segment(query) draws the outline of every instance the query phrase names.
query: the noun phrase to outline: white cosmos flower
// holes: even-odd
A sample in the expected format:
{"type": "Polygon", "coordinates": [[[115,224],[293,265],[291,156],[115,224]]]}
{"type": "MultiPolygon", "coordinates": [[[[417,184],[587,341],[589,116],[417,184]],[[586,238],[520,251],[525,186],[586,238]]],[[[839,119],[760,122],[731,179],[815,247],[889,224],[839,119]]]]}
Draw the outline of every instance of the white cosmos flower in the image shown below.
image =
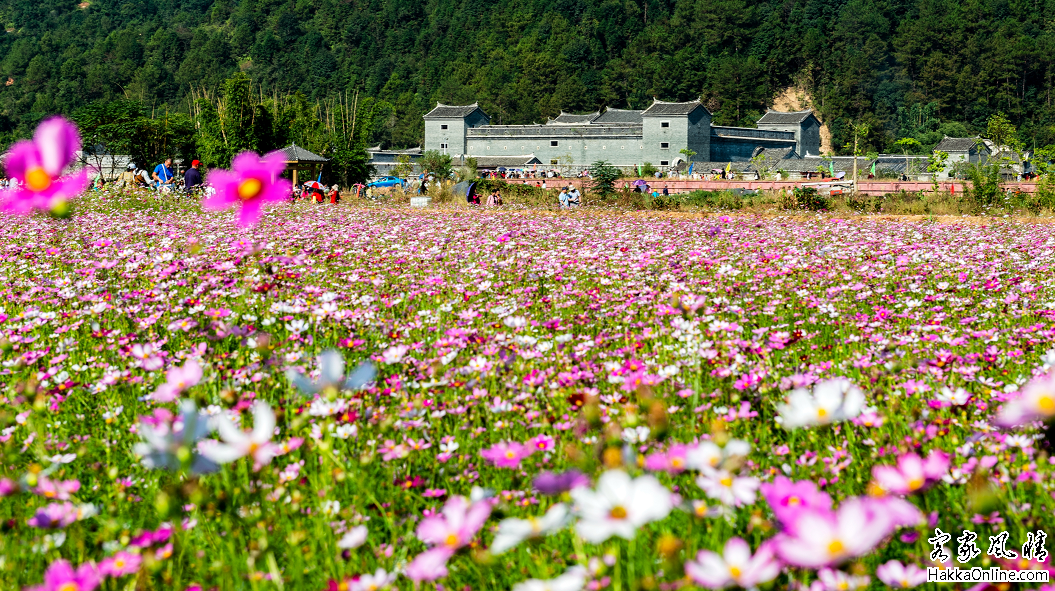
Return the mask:
{"type": "Polygon", "coordinates": [[[200,450],[203,456],[217,463],[228,463],[246,456],[251,455],[257,465],[267,465],[280,448],[270,440],[274,433],[276,418],[269,404],[258,399],[253,405],[254,426],[251,432],[244,432],[237,427],[225,413],[221,413],[216,416],[216,428],[223,442],[215,442],[211,445],[202,446],[200,450]]]}
{"type": "Polygon", "coordinates": [[[523,519],[511,518],[503,520],[498,527],[498,531],[490,548],[490,552],[496,555],[516,546],[526,539],[546,536],[562,529],[567,524],[569,511],[566,505],[560,503],[553,506],[540,518],[533,518],[523,519]]]}
{"type": "Polygon", "coordinates": [[[632,539],[639,526],[668,517],[672,507],[671,493],[652,476],[648,475],[633,479],[623,471],[613,469],[603,474],[598,481],[596,491],[581,486],[570,493],[576,504],[576,509],[580,519],[575,528],[583,539],[591,543],[600,543],[614,536],[632,539]]]}
{"type": "Polygon", "coordinates": [[[397,345],[388,348],[383,354],[383,361],[388,364],[395,364],[401,362],[406,354],[409,350],[408,346],[401,345],[397,345]]]}
{"type": "Polygon", "coordinates": [[[645,426],[639,426],[635,428],[628,427],[623,430],[622,435],[623,440],[628,443],[643,443],[648,440],[650,433],[650,429],[645,426]]]}
{"type": "Polygon", "coordinates": [[[749,505],[755,502],[757,495],[757,491],[761,483],[757,478],[736,476],[726,470],[716,470],[712,468],[705,468],[701,474],[696,480],[697,485],[710,497],[715,499],[726,505],[734,506],[749,505]]]}
{"type": "Polygon", "coordinates": [[[861,413],[865,400],[863,392],[848,379],[840,377],[824,381],[814,386],[812,393],[801,388],[793,390],[789,398],[788,404],[778,405],[782,425],[787,429],[816,425],[823,425],[846,420],[857,416],[861,413]]]}
{"type": "Polygon", "coordinates": [[[751,452],[751,445],[746,441],[735,439],[730,439],[723,448],[710,441],[704,441],[698,444],[686,453],[686,465],[688,469],[700,471],[711,468],[715,469],[734,459],[746,457],[751,452]]]}
{"type": "Polygon", "coordinates": [[[349,586],[349,591],[378,591],[389,587],[396,580],[397,576],[395,573],[388,573],[383,569],[378,568],[374,574],[365,574],[360,576],[358,580],[351,582],[349,586]]]}
{"type": "Polygon", "coordinates": [[[954,390],[944,386],[941,391],[936,394],[936,398],[941,401],[952,405],[959,406],[966,404],[972,396],[962,388],[958,387],[954,390]]]}
{"type": "Polygon", "coordinates": [[[547,580],[532,579],[518,584],[513,587],[513,591],[580,591],[585,585],[587,572],[585,568],[577,565],[571,568],[562,575],[553,579],[547,580]]]}
{"type": "Polygon", "coordinates": [[[338,548],[343,549],[354,549],[364,544],[367,537],[368,531],[366,526],[357,526],[344,534],[340,540],[337,543],[338,548]]]}

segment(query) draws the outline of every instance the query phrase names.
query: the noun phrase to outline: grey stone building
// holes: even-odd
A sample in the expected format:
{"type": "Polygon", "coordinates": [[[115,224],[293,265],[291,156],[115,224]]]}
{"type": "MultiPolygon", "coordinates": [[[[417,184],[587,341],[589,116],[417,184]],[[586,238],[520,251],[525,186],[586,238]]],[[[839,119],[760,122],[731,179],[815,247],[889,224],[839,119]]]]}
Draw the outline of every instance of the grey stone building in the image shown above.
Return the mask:
{"type": "Polygon", "coordinates": [[[673,168],[688,162],[745,162],[765,150],[787,149],[799,155],[820,153],[820,123],[811,111],[796,113],[768,112],[759,122],[758,128],[743,128],[712,125],[712,114],[698,101],[678,103],[655,100],[649,108],[642,110],[608,109],[602,113],[574,114],[562,113],[544,124],[526,125],[490,125],[489,117],[475,104],[463,106],[439,105],[425,115],[425,151],[435,150],[460,160],[467,157],[524,161],[538,160],[544,166],[582,168],[597,160],[605,160],[617,166],[632,167],[648,162],[661,168],[673,168]]]}

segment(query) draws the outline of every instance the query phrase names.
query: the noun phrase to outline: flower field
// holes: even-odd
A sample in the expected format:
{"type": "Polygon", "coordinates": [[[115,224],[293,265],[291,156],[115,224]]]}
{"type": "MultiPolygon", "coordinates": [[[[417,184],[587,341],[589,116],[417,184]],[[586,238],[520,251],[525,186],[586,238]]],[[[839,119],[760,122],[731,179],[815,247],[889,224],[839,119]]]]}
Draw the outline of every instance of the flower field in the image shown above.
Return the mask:
{"type": "Polygon", "coordinates": [[[0,588],[69,591],[153,589],[555,589],[795,588],[819,591],[918,586],[944,547],[949,566],[1049,569],[1042,533],[1055,526],[1045,420],[1055,414],[1055,235],[1049,225],[912,223],[871,219],[636,216],[609,212],[572,213],[269,206],[256,227],[240,229],[237,211],[203,212],[189,204],[140,205],[146,196],[83,198],[70,218],[0,217],[0,261],[3,397],[0,401],[0,588]]]}

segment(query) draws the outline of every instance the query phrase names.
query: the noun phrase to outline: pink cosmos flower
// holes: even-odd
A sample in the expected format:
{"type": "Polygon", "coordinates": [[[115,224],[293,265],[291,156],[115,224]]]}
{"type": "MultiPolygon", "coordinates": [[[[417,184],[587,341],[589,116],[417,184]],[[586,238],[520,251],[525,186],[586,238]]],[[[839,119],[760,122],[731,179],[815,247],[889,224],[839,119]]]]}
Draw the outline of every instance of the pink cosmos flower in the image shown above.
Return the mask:
{"type": "Polygon", "coordinates": [[[150,372],[158,369],[164,364],[162,358],[156,354],[153,346],[149,344],[134,344],[130,352],[134,358],[140,361],[142,367],[150,372]]]}
{"type": "Polygon", "coordinates": [[[38,509],[36,513],[26,522],[32,527],[43,529],[63,528],[77,521],[81,515],[81,511],[73,504],[69,502],[62,503],[51,503],[38,509]]]}
{"type": "Polygon", "coordinates": [[[924,460],[914,453],[907,453],[899,457],[896,466],[882,466],[878,465],[873,467],[873,477],[877,485],[886,492],[897,494],[906,494],[918,492],[941,480],[948,470],[950,459],[949,455],[939,449],[933,449],[924,460]]]}
{"type": "Polygon", "coordinates": [[[665,471],[671,473],[680,473],[686,470],[688,466],[688,454],[692,449],[690,446],[682,444],[674,444],[665,452],[656,452],[646,457],[645,464],[645,469],[652,471],[665,471]]]}
{"type": "Polygon", "coordinates": [[[1047,420],[1055,416],[1055,366],[1045,374],[1035,378],[1022,387],[1017,397],[1005,404],[994,421],[996,425],[1003,427],[1013,427],[1037,420],[1047,420]]]}
{"type": "Polygon", "coordinates": [[[8,176],[18,181],[19,187],[5,191],[3,210],[13,213],[24,214],[34,210],[49,211],[60,207],[67,199],[81,193],[89,184],[87,168],[62,178],[63,171],[74,162],[76,152],[81,149],[81,141],[75,125],[61,117],[52,117],[39,124],[32,140],[19,141],[12,146],[5,163],[8,176]]]}
{"type": "Polygon", "coordinates": [[[39,586],[28,588],[28,591],[92,591],[100,585],[101,577],[95,566],[90,563],[83,564],[75,570],[69,562],[59,559],[50,564],[44,575],[44,584],[39,586]]]}
{"type": "Polygon", "coordinates": [[[751,588],[774,579],[781,572],[781,567],[769,544],[763,544],[753,557],[747,542],[737,536],[726,541],[722,555],[706,550],[701,550],[694,561],[688,561],[685,565],[686,574],[700,586],[711,589],[720,589],[734,585],[743,588],[751,588]]]}
{"type": "Polygon", "coordinates": [[[188,361],[181,367],[171,367],[166,374],[166,383],[159,386],[152,396],[153,400],[163,403],[174,401],[187,389],[199,383],[202,377],[202,367],[193,359],[188,361]]]}
{"type": "Polygon", "coordinates": [[[771,483],[761,484],[761,492],[777,518],[786,528],[793,523],[798,514],[804,510],[816,509],[826,511],[831,509],[832,499],[826,493],[819,491],[815,483],[808,480],[794,482],[783,476],[779,476],[771,483]]]}
{"type": "Polygon", "coordinates": [[[791,527],[774,538],[777,554],[786,563],[807,568],[816,568],[837,564],[854,557],[863,555],[870,551],[891,532],[892,526],[890,519],[869,500],[855,497],[845,500],[837,511],[815,508],[801,511],[795,516],[791,527]]]}
{"type": "Polygon", "coordinates": [[[79,481],[75,480],[63,481],[51,480],[46,477],[41,477],[38,482],[37,487],[32,491],[49,499],[66,500],[70,499],[70,494],[77,492],[81,485],[79,481]]]}
{"type": "Polygon", "coordinates": [[[129,553],[124,551],[120,551],[112,557],[107,559],[100,563],[99,571],[102,575],[110,577],[118,577],[138,572],[142,561],[140,555],[129,553]]]}
{"type": "Polygon", "coordinates": [[[516,442],[501,442],[488,449],[481,451],[480,454],[483,458],[493,463],[496,467],[505,468],[514,468],[518,467],[521,461],[533,453],[533,448],[516,442]]]}
{"type": "Polygon", "coordinates": [[[877,568],[876,573],[877,578],[890,587],[906,589],[915,587],[927,582],[927,571],[914,564],[905,565],[896,560],[891,560],[877,568]]]}
{"type": "Polygon", "coordinates": [[[545,451],[552,451],[555,447],[555,439],[551,436],[544,434],[540,434],[528,441],[527,445],[534,450],[545,451]]]}
{"type": "Polygon", "coordinates": [[[480,501],[472,504],[463,496],[454,496],[447,501],[440,515],[433,515],[423,520],[418,526],[416,532],[417,537],[429,545],[456,550],[468,544],[480,529],[491,513],[491,504],[486,501],[480,501]]]}
{"type": "Polygon", "coordinates": [[[209,172],[209,182],[216,191],[214,195],[204,200],[202,204],[206,209],[223,210],[235,206],[240,206],[239,225],[245,227],[257,224],[262,214],[263,203],[282,201],[288,196],[292,189],[291,182],[278,177],[285,167],[285,155],[280,151],[274,151],[262,157],[253,152],[244,152],[233,158],[231,171],[215,169],[209,172]]]}
{"type": "Polygon", "coordinates": [[[448,547],[435,547],[418,555],[405,567],[404,574],[413,581],[417,582],[426,581],[433,581],[447,576],[448,572],[446,564],[455,551],[448,547]]]}
{"type": "Polygon", "coordinates": [[[717,470],[709,468],[703,470],[696,480],[697,485],[710,497],[716,499],[726,505],[736,506],[749,505],[755,502],[760,482],[758,478],[737,476],[726,470],[717,470]]]}
{"type": "Polygon", "coordinates": [[[851,575],[841,571],[825,568],[818,571],[818,581],[821,585],[822,591],[855,591],[859,589],[867,588],[870,582],[870,577],[866,576],[859,576],[851,575]]]}
{"type": "Polygon", "coordinates": [[[272,442],[276,421],[274,413],[266,402],[258,400],[253,405],[254,426],[252,432],[243,432],[224,414],[217,415],[217,429],[224,443],[214,442],[210,445],[203,445],[199,448],[202,455],[218,464],[228,463],[246,456],[252,456],[255,463],[255,469],[267,464],[279,453],[280,447],[272,442]]]}

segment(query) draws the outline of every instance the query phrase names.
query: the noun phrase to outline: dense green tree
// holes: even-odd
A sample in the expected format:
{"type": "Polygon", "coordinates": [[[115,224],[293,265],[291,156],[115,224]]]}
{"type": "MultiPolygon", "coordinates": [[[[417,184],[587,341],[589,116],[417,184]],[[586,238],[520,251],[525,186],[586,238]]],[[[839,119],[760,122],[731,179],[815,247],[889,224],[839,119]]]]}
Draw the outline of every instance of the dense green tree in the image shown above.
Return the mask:
{"type": "Polygon", "coordinates": [[[852,140],[850,121],[869,123],[866,149],[895,150],[894,141],[911,137],[927,151],[945,135],[983,134],[992,115],[1002,111],[1026,149],[1055,144],[1055,5],[1055,0],[757,0],[434,0],[427,2],[360,0],[94,0],[83,7],[72,1],[0,0],[0,13],[9,29],[0,40],[0,144],[29,135],[39,119],[55,111],[70,114],[97,101],[137,100],[154,121],[164,113],[182,113],[194,119],[200,148],[222,163],[238,148],[272,149],[290,141],[309,143],[317,150],[337,150],[323,116],[338,98],[358,91],[370,122],[353,142],[410,148],[423,140],[422,115],[438,101],[460,103],[479,101],[497,124],[540,123],[562,111],[592,111],[603,107],[644,108],[653,100],[704,99],[719,124],[750,125],[787,86],[795,85],[808,92],[840,151],[852,140]],[[225,137],[229,117],[220,101],[236,73],[251,79],[245,113],[230,121],[252,127],[235,141],[225,137]]]}

